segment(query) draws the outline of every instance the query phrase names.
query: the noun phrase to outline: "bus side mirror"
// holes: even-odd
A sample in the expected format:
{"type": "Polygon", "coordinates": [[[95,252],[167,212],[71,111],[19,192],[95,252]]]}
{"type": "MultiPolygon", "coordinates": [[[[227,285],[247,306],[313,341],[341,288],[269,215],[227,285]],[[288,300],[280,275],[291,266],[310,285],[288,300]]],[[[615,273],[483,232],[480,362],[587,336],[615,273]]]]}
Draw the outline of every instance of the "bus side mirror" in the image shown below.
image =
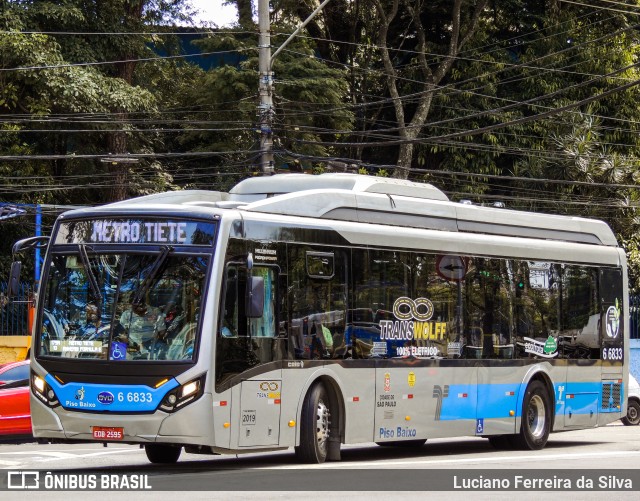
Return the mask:
{"type": "Polygon", "coordinates": [[[245,313],[248,318],[259,318],[263,316],[264,306],[264,277],[248,276],[246,283],[245,306],[245,313]]]}
{"type": "Polygon", "coordinates": [[[11,266],[8,284],[7,293],[8,298],[16,298],[19,294],[20,285],[21,261],[14,261],[11,266]]]}

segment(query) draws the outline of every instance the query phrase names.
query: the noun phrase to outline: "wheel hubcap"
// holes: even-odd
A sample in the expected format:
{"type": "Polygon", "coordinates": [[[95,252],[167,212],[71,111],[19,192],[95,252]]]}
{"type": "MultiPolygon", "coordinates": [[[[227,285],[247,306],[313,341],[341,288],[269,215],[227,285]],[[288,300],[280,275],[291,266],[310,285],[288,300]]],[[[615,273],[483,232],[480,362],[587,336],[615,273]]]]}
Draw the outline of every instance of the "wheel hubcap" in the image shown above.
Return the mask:
{"type": "Polygon", "coordinates": [[[534,395],[530,401],[527,416],[528,424],[531,435],[537,439],[543,437],[544,433],[546,417],[545,416],[545,409],[544,402],[539,395],[534,395]]]}
{"type": "Polygon", "coordinates": [[[330,413],[328,408],[324,402],[321,399],[318,403],[317,412],[316,435],[319,450],[325,453],[327,448],[327,443],[330,433],[330,413]]]}

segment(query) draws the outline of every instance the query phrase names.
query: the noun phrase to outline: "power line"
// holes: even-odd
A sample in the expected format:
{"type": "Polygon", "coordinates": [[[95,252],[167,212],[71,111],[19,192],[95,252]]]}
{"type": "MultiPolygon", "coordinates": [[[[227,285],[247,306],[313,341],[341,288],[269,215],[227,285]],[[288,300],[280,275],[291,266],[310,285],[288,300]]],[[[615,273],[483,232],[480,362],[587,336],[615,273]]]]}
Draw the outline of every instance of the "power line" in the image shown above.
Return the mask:
{"type": "Polygon", "coordinates": [[[74,63],[70,63],[51,65],[27,66],[8,68],[4,68],[0,67],[0,72],[24,71],[56,69],[66,68],[99,66],[115,64],[146,62],[152,61],[181,59],[205,56],[218,55],[242,52],[252,51],[256,49],[250,48],[245,49],[239,48],[234,50],[210,52],[205,52],[194,54],[186,54],[150,57],[146,58],[136,58],[120,60],[90,62],[74,63]]]}

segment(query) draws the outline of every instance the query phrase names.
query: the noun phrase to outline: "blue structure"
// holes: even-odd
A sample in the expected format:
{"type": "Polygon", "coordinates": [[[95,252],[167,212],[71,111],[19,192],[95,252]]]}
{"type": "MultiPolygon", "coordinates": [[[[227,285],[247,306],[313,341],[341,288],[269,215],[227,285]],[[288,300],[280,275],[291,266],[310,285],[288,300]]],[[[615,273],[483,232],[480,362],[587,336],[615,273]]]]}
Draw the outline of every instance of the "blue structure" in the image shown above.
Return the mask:
{"type": "MultiPolygon", "coordinates": [[[[27,208],[31,208],[35,209],[35,236],[42,236],[42,206],[39,204],[32,204],[12,203],[0,202],[0,221],[19,216],[27,215],[27,208]]],[[[36,247],[35,255],[34,279],[36,283],[40,280],[42,258],[40,249],[36,247]]]]}

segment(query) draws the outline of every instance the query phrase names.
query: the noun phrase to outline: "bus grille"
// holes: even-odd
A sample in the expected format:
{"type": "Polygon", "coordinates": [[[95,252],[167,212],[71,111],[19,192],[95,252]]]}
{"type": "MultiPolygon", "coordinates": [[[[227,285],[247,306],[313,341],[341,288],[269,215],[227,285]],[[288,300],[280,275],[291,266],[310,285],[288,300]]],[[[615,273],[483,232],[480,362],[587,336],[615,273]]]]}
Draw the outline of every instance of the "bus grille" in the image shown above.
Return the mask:
{"type": "Polygon", "coordinates": [[[617,382],[604,382],[602,388],[602,409],[619,409],[621,402],[621,384],[617,382]]]}

